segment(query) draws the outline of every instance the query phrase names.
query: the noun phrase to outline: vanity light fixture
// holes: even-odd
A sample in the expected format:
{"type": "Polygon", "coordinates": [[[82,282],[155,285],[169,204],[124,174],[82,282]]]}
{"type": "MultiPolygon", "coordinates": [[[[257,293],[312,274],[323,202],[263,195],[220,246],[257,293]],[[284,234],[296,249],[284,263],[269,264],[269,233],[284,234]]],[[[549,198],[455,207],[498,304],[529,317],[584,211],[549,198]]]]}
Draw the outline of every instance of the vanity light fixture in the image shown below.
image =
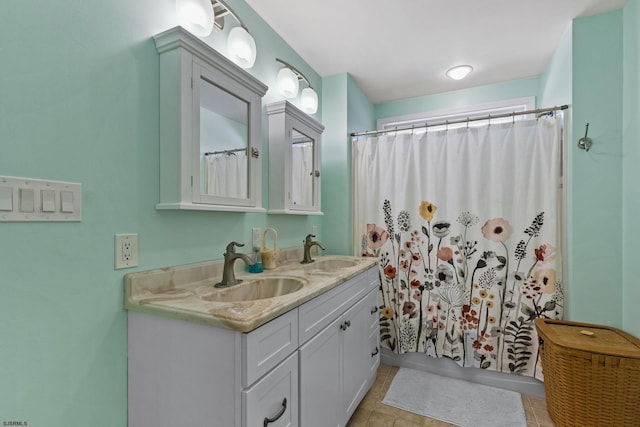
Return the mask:
{"type": "Polygon", "coordinates": [[[460,80],[465,78],[473,69],[473,67],[469,65],[461,65],[450,68],[445,74],[449,77],[454,80],[460,80]]]}
{"type": "Polygon", "coordinates": [[[179,25],[196,35],[202,37],[207,37],[211,32],[215,21],[214,9],[211,5],[211,0],[176,0],[176,13],[179,21],[179,25]]]}
{"type": "Polygon", "coordinates": [[[246,27],[231,8],[220,0],[176,0],[176,11],[179,21],[179,25],[196,35],[202,37],[208,37],[215,25],[218,30],[223,30],[226,14],[231,16],[241,25],[232,29],[229,33],[227,43],[228,55],[233,62],[243,68],[250,68],[254,65],[256,57],[256,46],[255,41],[248,31],[246,27]]]}
{"type": "Polygon", "coordinates": [[[256,46],[255,41],[248,31],[246,27],[235,12],[225,3],[221,0],[208,0],[212,4],[215,15],[214,26],[221,31],[224,27],[224,18],[227,14],[231,16],[241,25],[230,30],[227,41],[228,55],[233,62],[245,69],[250,68],[254,65],[256,57],[256,46]]]}
{"type": "Polygon", "coordinates": [[[287,62],[276,57],[276,61],[284,65],[278,73],[277,79],[277,83],[280,94],[287,98],[294,98],[298,95],[299,87],[299,81],[302,80],[309,86],[302,90],[300,102],[301,104],[301,109],[308,114],[314,114],[317,112],[318,104],[318,96],[314,89],[312,88],[308,79],[298,70],[287,62]]]}

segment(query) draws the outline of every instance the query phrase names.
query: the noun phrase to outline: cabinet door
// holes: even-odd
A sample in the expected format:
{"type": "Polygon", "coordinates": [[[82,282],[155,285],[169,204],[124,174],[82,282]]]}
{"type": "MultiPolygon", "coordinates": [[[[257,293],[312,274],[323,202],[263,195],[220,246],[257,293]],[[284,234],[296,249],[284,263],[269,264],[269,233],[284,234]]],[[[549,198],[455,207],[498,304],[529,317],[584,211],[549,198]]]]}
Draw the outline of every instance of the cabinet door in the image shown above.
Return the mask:
{"type": "Polygon", "coordinates": [[[250,388],[242,392],[242,427],[257,427],[265,425],[265,419],[272,420],[267,423],[268,427],[298,427],[299,392],[298,387],[298,354],[297,351],[250,388]]]}
{"type": "Polygon", "coordinates": [[[306,427],[335,427],[340,425],[340,410],[342,402],[340,393],[341,387],[340,369],[341,357],[341,339],[344,332],[340,327],[343,321],[341,317],[333,322],[299,349],[300,365],[300,425],[306,427]]]}
{"type": "Polygon", "coordinates": [[[367,383],[371,356],[369,341],[370,317],[370,303],[365,297],[347,311],[342,318],[342,324],[346,326],[342,335],[343,349],[343,368],[342,372],[343,394],[343,411],[345,423],[354,412],[364,393],[364,389],[367,383]]]}

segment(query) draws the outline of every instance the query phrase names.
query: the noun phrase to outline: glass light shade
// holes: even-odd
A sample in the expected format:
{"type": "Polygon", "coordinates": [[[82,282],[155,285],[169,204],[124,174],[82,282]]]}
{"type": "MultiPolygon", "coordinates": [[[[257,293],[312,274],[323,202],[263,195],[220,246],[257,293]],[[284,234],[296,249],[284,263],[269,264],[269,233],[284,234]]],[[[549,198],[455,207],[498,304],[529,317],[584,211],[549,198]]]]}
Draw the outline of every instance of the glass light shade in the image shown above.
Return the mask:
{"type": "Polygon", "coordinates": [[[231,60],[241,67],[244,68],[250,68],[254,65],[256,57],[256,46],[255,41],[251,35],[242,27],[234,27],[229,33],[227,43],[228,52],[231,60]]]}
{"type": "Polygon", "coordinates": [[[316,92],[312,88],[308,87],[303,89],[301,95],[301,107],[303,111],[309,114],[314,114],[317,112],[318,104],[318,97],[316,92]]]}
{"type": "Polygon", "coordinates": [[[460,80],[465,78],[473,69],[474,68],[468,65],[461,65],[452,68],[447,71],[446,74],[449,77],[455,80],[460,80]]]}
{"type": "Polygon", "coordinates": [[[202,37],[208,36],[212,32],[215,17],[213,7],[210,0],[176,0],[176,9],[179,25],[196,35],[202,37]]]}
{"type": "Polygon", "coordinates": [[[294,72],[287,67],[283,67],[279,72],[277,78],[278,89],[283,96],[287,98],[293,98],[297,96],[299,88],[299,83],[298,78],[294,72]]]}

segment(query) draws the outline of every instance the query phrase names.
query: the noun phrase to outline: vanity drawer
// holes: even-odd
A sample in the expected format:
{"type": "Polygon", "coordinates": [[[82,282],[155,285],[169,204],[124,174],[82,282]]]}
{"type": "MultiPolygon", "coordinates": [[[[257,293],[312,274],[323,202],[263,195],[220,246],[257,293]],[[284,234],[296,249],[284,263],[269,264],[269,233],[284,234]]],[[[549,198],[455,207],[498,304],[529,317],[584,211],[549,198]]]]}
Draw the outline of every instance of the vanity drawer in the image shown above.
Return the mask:
{"type": "Polygon", "coordinates": [[[337,318],[356,302],[364,296],[367,290],[368,286],[367,274],[362,273],[331,290],[300,306],[299,309],[299,342],[302,344],[315,335],[337,318]]]}
{"type": "Polygon", "coordinates": [[[252,427],[265,425],[265,419],[272,420],[266,424],[270,427],[298,427],[298,353],[295,352],[271,372],[250,388],[242,391],[242,412],[243,416],[242,427],[252,427]]]}
{"type": "Polygon", "coordinates": [[[243,364],[242,387],[245,388],[249,386],[277,365],[298,348],[298,317],[297,308],[280,316],[250,332],[242,334],[242,346],[243,364]]]}

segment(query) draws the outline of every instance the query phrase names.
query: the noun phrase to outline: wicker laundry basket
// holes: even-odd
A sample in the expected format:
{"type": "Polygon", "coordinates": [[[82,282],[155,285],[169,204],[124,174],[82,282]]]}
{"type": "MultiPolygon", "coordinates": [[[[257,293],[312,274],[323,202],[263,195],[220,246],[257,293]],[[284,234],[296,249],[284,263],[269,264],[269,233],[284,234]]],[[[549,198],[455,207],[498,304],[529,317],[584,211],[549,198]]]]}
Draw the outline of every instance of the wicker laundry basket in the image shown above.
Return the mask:
{"type": "Polygon", "coordinates": [[[545,319],[536,319],[535,324],[540,341],[540,350],[544,379],[547,407],[552,418],[558,427],[571,426],[585,427],[590,426],[640,426],[640,340],[618,329],[597,325],[545,319]]]}

